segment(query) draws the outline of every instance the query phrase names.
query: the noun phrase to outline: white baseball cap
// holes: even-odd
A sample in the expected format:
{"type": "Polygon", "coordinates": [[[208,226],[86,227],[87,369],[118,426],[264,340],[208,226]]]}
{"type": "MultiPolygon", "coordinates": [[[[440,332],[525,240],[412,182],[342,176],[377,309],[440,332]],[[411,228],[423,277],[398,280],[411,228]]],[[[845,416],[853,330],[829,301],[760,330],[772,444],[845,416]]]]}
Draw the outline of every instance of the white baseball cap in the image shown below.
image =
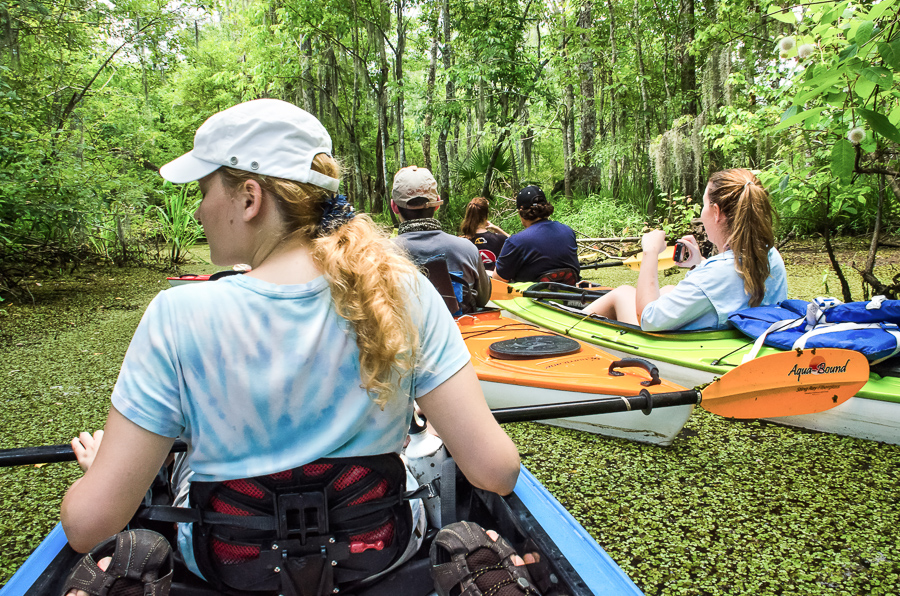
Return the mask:
{"type": "Polygon", "coordinates": [[[338,190],[340,181],[311,169],[313,158],[320,153],[331,155],[332,143],[327,131],[315,117],[298,107],[284,101],[273,99],[259,99],[236,105],[213,115],[202,124],[195,134],[193,150],[161,167],[160,174],[172,183],[185,183],[200,179],[222,166],[314,185],[334,192],[338,190]]]}

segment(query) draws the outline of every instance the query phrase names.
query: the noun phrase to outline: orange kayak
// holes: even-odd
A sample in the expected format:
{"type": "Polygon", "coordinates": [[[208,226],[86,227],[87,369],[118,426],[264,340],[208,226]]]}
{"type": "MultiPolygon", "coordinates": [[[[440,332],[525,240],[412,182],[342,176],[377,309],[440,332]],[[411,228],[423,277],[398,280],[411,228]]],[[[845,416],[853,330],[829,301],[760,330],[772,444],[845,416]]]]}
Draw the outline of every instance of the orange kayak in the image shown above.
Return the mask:
{"type": "MultiPolygon", "coordinates": [[[[471,355],[472,361],[489,406],[493,409],[591,400],[606,396],[635,396],[645,389],[652,394],[683,390],[680,386],[659,379],[654,365],[634,358],[612,367],[620,359],[590,344],[578,341],[533,325],[501,316],[500,310],[457,317],[457,323],[471,355]]],[[[549,420],[544,423],[586,431],[606,436],[662,445],[670,445],[691,414],[693,405],[686,405],[654,410],[647,414],[640,410],[549,420]]]]}

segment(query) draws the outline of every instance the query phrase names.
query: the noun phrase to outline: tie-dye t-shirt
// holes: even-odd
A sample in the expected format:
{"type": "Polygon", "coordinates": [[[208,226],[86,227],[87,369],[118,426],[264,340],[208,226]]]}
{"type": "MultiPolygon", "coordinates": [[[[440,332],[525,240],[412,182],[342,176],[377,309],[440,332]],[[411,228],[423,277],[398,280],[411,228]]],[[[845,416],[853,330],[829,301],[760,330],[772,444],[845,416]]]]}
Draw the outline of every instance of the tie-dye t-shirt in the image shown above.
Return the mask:
{"type": "Polygon", "coordinates": [[[470,359],[457,327],[437,291],[419,274],[410,289],[410,300],[421,304],[421,314],[416,316],[420,333],[420,349],[414,379],[405,378],[402,391],[381,410],[361,387],[359,355],[352,326],[335,312],[328,284],[323,277],[298,285],[275,285],[247,276],[230,276],[217,281],[176,287],[159,294],[150,304],[130,344],[112,396],[112,405],[129,420],[158,435],[182,438],[189,443],[188,462],[196,481],[217,481],[264,475],[296,467],[322,457],[343,457],[400,451],[408,431],[414,398],[430,392],[462,368],[470,359]]]}

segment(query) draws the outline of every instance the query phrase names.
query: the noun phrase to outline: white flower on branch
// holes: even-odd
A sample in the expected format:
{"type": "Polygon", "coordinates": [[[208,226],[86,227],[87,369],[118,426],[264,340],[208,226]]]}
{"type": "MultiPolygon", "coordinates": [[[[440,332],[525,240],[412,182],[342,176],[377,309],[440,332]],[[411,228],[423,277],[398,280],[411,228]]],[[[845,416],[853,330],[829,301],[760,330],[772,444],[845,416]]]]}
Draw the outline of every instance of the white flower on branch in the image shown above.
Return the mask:
{"type": "Polygon", "coordinates": [[[783,52],[790,52],[795,46],[795,42],[794,38],[789,36],[782,39],[779,43],[780,50],[783,52]]]}
{"type": "Polygon", "coordinates": [[[865,139],[866,135],[865,130],[861,127],[855,127],[849,131],[847,137],[850,142],[854,144],[859,144],[865,139]]]}
{"type": "Polygon", "coordinates": [[[809,57],[813,54],[815,50],[815,46],[812,44],[804,44],[798,47],[798,55],[800,59],[805,59],[809,57]]]}

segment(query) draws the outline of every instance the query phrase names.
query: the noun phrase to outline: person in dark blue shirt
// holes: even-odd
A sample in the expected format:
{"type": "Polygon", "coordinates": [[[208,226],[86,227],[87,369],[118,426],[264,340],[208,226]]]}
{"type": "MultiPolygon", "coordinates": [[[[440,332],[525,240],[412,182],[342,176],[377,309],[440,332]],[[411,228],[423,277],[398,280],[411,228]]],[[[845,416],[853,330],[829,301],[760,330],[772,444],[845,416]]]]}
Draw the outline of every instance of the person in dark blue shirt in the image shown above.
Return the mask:
{"type": "Polygon", "coordinates": [[[534,185],[523,188],[518,194],[516,201],[519,216],[525,229],[509,237],[505,243],[497,261],[493,276],[499,280],[521,282],[542,281],[542,278],[555,279],[559,273],[563,274],[560,278],[569,283],[576,283],[580,273],[575,232],[566,225],[549,219],[554,210],[554,206],[548,202],[542,190],[534,185]]]}

